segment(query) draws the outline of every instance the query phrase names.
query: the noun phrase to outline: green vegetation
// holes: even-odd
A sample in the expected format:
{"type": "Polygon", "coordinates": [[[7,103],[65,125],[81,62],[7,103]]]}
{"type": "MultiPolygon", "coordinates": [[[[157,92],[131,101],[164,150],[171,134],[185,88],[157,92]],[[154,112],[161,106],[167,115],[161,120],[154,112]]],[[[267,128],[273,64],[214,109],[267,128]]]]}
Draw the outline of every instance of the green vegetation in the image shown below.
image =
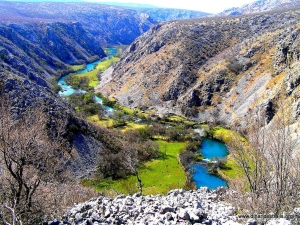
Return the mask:
{"type": "MultiPolygon", "coordinates": [[[[185,147],[185,142],[168,142],[160,140],[155,142],[159,144],[160,153],[160,157],[146,162],[139,165],[137,171],[138,169],[139,176],[142,181],[143,185],[143,194],[166,194],[170,190],[176,188],[183,188],[186,182],[186,177],[181,165],[179,164],[178,159],[178,155],[181,149],[185,147]]],[[[114,181],[112,180],[96,181],[98,180],[89,181],[91,180],[83,180],[82,183],[84,185],[92,186],[98,190],[96,191],[103,191],[111,189],[116,190],[119,192],[128,194],[138,192],[136,176],[132,175],[124,179],[114,181]]]]}
{"type": "Polygon", "coordinates": [[[57,77],[53,76],[52,78],[51,76],[50,82],[52,86],[51,87],[52,91],[56,93],[59,93],[57,92],[62,91],[62,89],[60,85],[58,85],[57,81],[58,83],[58,81],[57,77]]]}
{"type": "Polygon", "coordinates": [[[118,108],[124,112],[126,114],[132,116],[136,113],[134,112],[138,112],[134,110],[123,106],[118,106],[118,108]]]}
{"type": "Polygon", "coordinates": [[[214,127],[207,132],[207,135],[211,137],[221,141],[225,143],[228,143],[230,141],[230,137],[232,137],[233,133],[231,133],[235,131],[232,131],[226,128],[217,126],[215,127],[214,127]]]}
{"type": "Polygon", "coordinates": [[[116,100],[107,98],[107,97],[100,95],[102,94],[97,94],[98,97],[102,98],[102,100],[103,104],[110,107],[115,108],[116,102],[116,100]]]}
{"type": "Polygon", "coordinates": [[[94,100],[94,94],[91,92],[86,92],[88,93],[73,94],[70,96],[69,97],[69,101],[75,108],[79,113],[86,117],[94,115],[99,115],[101,111],[102,113],[103,111],[103,109],[101,104],[97,104],[94,100]]]}
{"type": "Polygon", "coordinates": [[[172,115],[166,119],[171,122],[173,122],[187,124],[195,124],[195,123],[183,117],[176,115],[172,115]]]}
{"type": "MultiPolygon", "coordinates": [[[[156,122],[148,120],[143,111],[137,109],[133,110],[119,105],[115,100],[110,100],[100,95],[105,103],[115,107],[114,115],[108,117],[100,116],[96,113],[90,113],[91,111],[82,108],[83,104],[79,107],[79,111],[88,115],[87,119],[91,121],[107,128],[121,131],[125,134],[126,140],[130,140],[133,143],[144,143],[148,140],[156,140],[155,142],[159,144],[159,158],[146,157],[137,164],[136,167],[139,177],[142,181],[143,187],[143,194],[164,194],[173,188],[184,188],[188,174],[185,174],[182,164],[186,169],[191,162],[202,161],[203,155],[197,152],[201,143],[201,138],[196,136],[189,128],[191,126],[200,126],[200,124],[193,123],[181,117],[171,115],[156,122]],[[140,123],[134,122],[139,118],[143,118],[148,123],[140,123]],[[179,162],[179,156],[181,164],[179,162]]],[[[90,186],[101,192],[110,192],[115,191],[118,193],[134,193],[139,191],[139,187],[136,175],[123,174],[121,179],[100,176],[90,180],[83,180],[82,185],[90,186]]],[[[230,155],[227,161],[222,161],[217,168],[213,168],[215,173],[228,180],[233,179],[240,179],[243,175],[242,171],[235,160],[230,155]]],[[[222,127],[215,127],[207,132],[209,136],[228,143],[232,131],[222,127]]],[[[91,104],[92,100],[89,93],[81,95],[86,97],[80,97],[80,101],[91,104]]],[[[113,158],[117,156],[110,156],[107,158],[113,158]]],[[[142,156],[145,153],[137,153],[142,156]]],[[[127,146],[131,148],[132,143],[127,146]]]]}
{"type": "MultiPolygon", "coordinates": [[[[154,112],[145,112],[140,109],[131,109],[120,105],[113,99],[109,99],[99,94],[96,95],[102,98],[103,104],[115,108],[114,114],[109,117],[105,116],[102,106],[94,101],[93,96],[95,95],[90,87],[96,86],[98,82],[98,73],[107,69],[110,64],[118,60],[117,58],[112,58],[102,62],[96,66],[95,70],[77,75],[70,76],[69,81],[78,88],[88,90],[88,92],[83,94],[75,94],[69,97],[69,101],[76,109],[79,112],[89,120],[97,124],[115,131],[117,136],[126,142],[125,147],[120,147],[125,145],[117,142],[111,144],[109,140],[107,144],[115,150],[102,153],[104,157],[99,167],[99,174],[94,179],[81,181],[83,185],[93,187],[98,191],[104,192],[133,193],[140,191],[142,186],[143,194],[165,194],[170,190],[176,188],[182,188],[191,184],[187,181],[189,175],[184,172],[184,171],[192,161],[201,161],[203,158],[202,154],[197,152],[201,143],[201,138],[197,138],[191,129],[201,126],[204,126],[188,120],[186,118],[171,114],[161,118],[155,118],[151,121],[149,116],[154,112]],[[129,153],[133,161],[126,161],[126,157],[129,153]],[[140,184],[137,179],[137,173],[141,182],[140,184]],[[127,149],[131,149],[127,153],[127,149]]],[[[226,163],[222,163],[222,167],[218,170],[223,177],[236,179],[241,176],[241,171],[239,167],[236,171],[237,164],[231,157],[226,163]]],[[[208,135],[224,142],[228,142],[231,135],[231,131],[222,127],[215,127],[208,131],[208,135]]],[[[82,69],[85,65],[73,65],[72,69],[77,70],[82,69]]]]}
{"type": "Polygon", "coordinates": [[[80,64],[82,65],[72,65],[71,68],[75,71],[77,71],[85,69],[86,65],[84,64],[80,64]]]}
{"type": "MultiPolygon", "coordinates": [[[[224,165],[221,166],[218,170],[218,174],[222,176],[224,178],[230,181],[231,179],[240,180],[244,179],[245,175],[244,175],[242,167],[241,167],[233,156],[229,153],[229,155],[224,165]]],[[[223,127],[217,126],[211,129],[207,132],[208,136],[209,136],[216,139],[228,144],[231,140],[233,136],[238,137],[240,140],[245,142],[246,140],[245,138],[237,134],[236,132],[223,127]]]]}
{"type": "Polygon", "coordinates": [[[122,131],[126,131],[136,129],[140,129],[145,128],[148,126],[145,124],[140,124],[132,122],[127,122],[126,125],[122,130],[122,131]]]}
{"type": "Polygon", "coordinates": [[[88,120],[104,127],[109,128],[113,127],[114,123],[114,119],[110,118],[106,117],[108,118],[103,118],[99,119],[98,115],[91,115],[93,116],[88,116],[87,118],[88,120]]]}
{"type": "MultiPolygon", "coordinates": [[[[98,85],[99,79],[98,81],[98,76],[99,72],[102,72],[106,70],[113,62],[117,62],[120,58],[114,57],[110,58],[110,59],[102,61],[96,66],[94,70],[79,74],[71,74],[67,77],[66,78],[66,82],[70,85],[76,89],[80,89],[87,90],[91,87],[95,87],[98,85]]],[[[85,64],[81,65],[72,65],[71,67],[74,72],[85,68],[85,64]]]]}
{"type": "Polygon", "coordinates": [[[225,164],[222,168],[219,169],[219,172],[225,176],[225,178],[233,179],[240,179],[244,177],[245,176],[242,168],[236,161],[232,156],[228,156],[227,160],[225,164]]]}
{"type": "Polygon", "coordinates": [[[53,84],[51,87],[52,91],[56,93],[61,92],[59,91],[63,91],[62,90],[61,86],[57,84],[53,84]]]}
{"type": "Polygon", "coordinates": [[[97,65],[96,70],[101,71],[99,72],[103,72],[113,63],[119,61],[119,58],[117,57],[114,57],[110,58],[101,62],[97,65]]]}

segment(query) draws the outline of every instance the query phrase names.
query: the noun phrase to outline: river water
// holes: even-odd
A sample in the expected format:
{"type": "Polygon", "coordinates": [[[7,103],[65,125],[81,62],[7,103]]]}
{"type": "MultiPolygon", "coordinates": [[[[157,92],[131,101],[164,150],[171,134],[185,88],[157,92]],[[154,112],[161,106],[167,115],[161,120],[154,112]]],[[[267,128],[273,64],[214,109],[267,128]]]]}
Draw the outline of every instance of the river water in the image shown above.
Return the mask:
{"type": "MultiPolygon", "coordinates": [[[[208,173],[208,168],[205,162],[204,163],[196,164],[191,165],[192,171],[192,178],[195,183],[197,188],[203,187],[207,187],[210,189],[215,189],[221,186],[227,186],[227,182],[221,178],[214,175],[208,173]]],[[[222,143],[218,141],[206,138],[204,138],[202,142],[201,148],[201,152],[205,159],[212,160],[217,157],[218,158],[222,158],[228,155],[227,147],[222,143]]],[[[74,90],[71,86],[66,84],[65,79],[66,75],[58,80],[58,83],[62,88],[64,90],[58,93],[63,97],[68,96],[75,93],[83,93],[86,91],[80,90],[74,90]]],[[[87,64],[85,69],[77,71],[76,74],[87,72],[93,70],[98,63],[100,63],[100,60],[89,64],[87,64]]],[[[117,53],[117,49],[111,47],[108,51],[108,55],[111,56],[115,55],[117,53]]],[[[113,112],[113,108],[107,106],[103,106],[107,113],[105,114],[110,114],[113,112]]],[[[94,97],[96,103],[103,104],[103,102],[101,98],[97,96],[94,97]]]]}
{"type": "MultiPolygon", "coordinates": [[[[203,187],[207,187],[210,189],[216,189],[221,186],[227,186],[227,182],[221,178],[214,175],[208,173],[208,168],[207,163],[198,163],[200,164],[195,164],[191,165],[192,173],[192,178],[195,183],[197,188],[203,187]]],[[[213,160],[215,158],[223,158],[227,156],[228,155],[228,151],[226,147],[226,145],[221,142],[212,139],[204,138],[202,141],[201,149],[199,151],[201,152],[205,159],[209,160],[213,160]]]]}
{"type": "MultiPolygon", "coordinates": [[[[62,90],[59,93],[60,96],[65,97],[69,96],[75,93],[85,93],[85,91],[83,90],[77,90],[75,89],[71,86],[66,84],[65,79],[68,75],[61,77],[58,81],[58,85],[61,86],[62,90]]],[[[102,61],[100,60],[95,61],[95,62],[87,64],[85,68],[76,72],[76,74],[79,74],[87,72],[94,70],[97,65],[102,61]]],[[[107,53],[108,57],[111,57],[115,55],[118,51],[116,48],[107,48],[107,53]]],[[[111,114],[113,112],[113,108],[104,105],[103,108],[106,110],[107,114],[111,114]]],[[[96,103],[102,104],[102,100],[100,97],[96,96],[95,95],[94,99],[96,103]]]]}

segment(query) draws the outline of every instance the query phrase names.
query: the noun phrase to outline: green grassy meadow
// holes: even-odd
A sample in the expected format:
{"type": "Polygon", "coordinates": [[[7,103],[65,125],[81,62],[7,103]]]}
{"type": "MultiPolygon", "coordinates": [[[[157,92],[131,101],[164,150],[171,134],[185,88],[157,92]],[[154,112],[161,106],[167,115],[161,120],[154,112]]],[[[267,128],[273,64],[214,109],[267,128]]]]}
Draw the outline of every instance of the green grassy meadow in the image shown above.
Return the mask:
{"type": "MultiPolygon", "coordinates": [[[[161,156],[157,159],[153,159],[138,166],[139,177],[142,181],[143,185],[143,194],[147,195],[152,194],[154,195],[159,194],[165,194],[169,191],[176,188],[183,188],[185,184],[186,180],[185,172],[184,171],[178,160],[178,155],[180,151],[186,144],[182,142],[168,142],[160,140],[155,142],[157,142],[160,147],[161,156]]],[[[138,183],[136,177],[132,175],[125,179],[112,181],[113,180],[99,181],[86,181],[88,180],[83,181],[84,186],[85,185],[93,186],[97,191],[102,192],[114,190],[119,193],[131,194],[139,191],[137,184],[138,183]]]]}
{"type": "Polygon", "coordinates": [[[83,65],[72,65],[71,68],[75,71],[77,71],[85,69],[85,64],[81,64],[83,65]]]}
{"type": "MultiPolygon", "coordinates": [[[[106,60],[99,63],[94,70],[87,72],[75,75],[75,76],[79,78],[84,77],[86,77],[87,78],[89,82],[88,85],[91,87],[95,87],[97,86],[99,81],[97,76],[99,72],[102,72],[106,70],[113,62],[116,62],[120,59],[116,57],[112,57],[112,58],[106,60]]],[[[83,65],[75,65],[77,66],[72,66],[73,70],[75,68],[81,68],[79,67],[83,65]]]]}

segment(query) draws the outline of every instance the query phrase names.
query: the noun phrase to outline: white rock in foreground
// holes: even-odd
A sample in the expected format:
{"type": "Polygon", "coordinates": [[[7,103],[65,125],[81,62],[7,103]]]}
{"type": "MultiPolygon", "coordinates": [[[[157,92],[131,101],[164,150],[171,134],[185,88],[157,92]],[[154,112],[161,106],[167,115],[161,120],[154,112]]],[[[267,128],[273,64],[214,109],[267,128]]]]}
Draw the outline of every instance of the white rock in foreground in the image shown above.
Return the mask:
{"type": "MultiPolygon", "coordinates": [[[[135,194],[131,196],[120,195],[113,199],[111,198],[100,196],[84,203],[78,204],[69,210],[64,217],[63,222],[57,221],[48,222],[48,225],[61,225],[66,224],[77,225],[98,225],[111,224],[154,225],[167,224],[165,225],[186,224],[184,225],[192,224],[223,225],[221,224],[232,225],[239,225],[235,209],[228,203],[222,201],[222,196],[227,193],[225,188],[220,188],[215,191],[210,191],[206,188],[201,188],[195,191],[186,191],[179,189],[170,191],[166,196],[159,195],[155,196],[151,195],[147,196],[143,196],[139,194],[135,194]]],[[[269,221],[268,225],[290,225],[289,221],[283,219],[269,221]]],[[[249,224],[254,225],[254,221],[249,224]]]]}

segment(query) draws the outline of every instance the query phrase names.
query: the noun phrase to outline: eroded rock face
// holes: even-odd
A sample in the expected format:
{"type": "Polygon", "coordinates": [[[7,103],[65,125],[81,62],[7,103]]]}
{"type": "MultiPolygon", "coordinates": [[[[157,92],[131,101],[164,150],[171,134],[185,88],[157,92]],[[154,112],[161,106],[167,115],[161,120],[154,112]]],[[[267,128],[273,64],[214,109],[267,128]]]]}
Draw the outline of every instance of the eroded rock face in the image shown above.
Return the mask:
{"type": "MultiPolygon", "coordinates": [[[[6,21],[29,22],[31,23],[39,21],[50,22],[79,22],[85,30],[94,37],[101,46],[127,45],[132,43],[138,36],[149,29],[152,25],[157,23],[145,13],[140,13],[136,11],[112,6],[88,3],[54,2],[24,2],[20,3],[16,2],[0,2],[0,21],[6,21]]],[[[96,44],[94,47],[97,48],[96,44]]]]}
{"type": "Polygon", "coordinates": [[[300,10],[285,12],[273,12],[248,16],[231,18],[217,18],[174,21],[157,26],[138,38],[124,53],[121,60],[114,67],[110,74],[110,80],[106,79],[104,83],[98,86],[97,91],[119,100],[122,104],[132,108],[154,109],[161,114],[173,113],[186,116],[202,122],[215,120],[217,110],[217,120],[227,124],[238,123],[247,116],[248,111],[260,106],[268,116],[267,121],[271,121],[281,104],[290,105],[293,113],[297,115],[300,114],[293,111],[298,108],[296,103],[299,89],[299,52],[296,46],[300,44],[299,29],[297,25],[300,15],[300,10]]]}
{"type": "Polygon", "coordinates": [[[31,80],[35,79],[38,80],[38,84],[45,86],[45,81],[54,75],[60,76],[65,71],[70,70],[68,63],[74,62],[80,60],[84,62],[88,61],[92,57],[97,57],[98,59],[106,56],[103,50],[95,39],[79,23],[63,22],[34,22],[30,23],[8,22],[0,22],[0,55],[1,61],[0,65],[5,69],[13,72],[23,74],[23,76],[28,76],[31,80]],[[44,78],[44,84],[41,83],[44,78]]]}

